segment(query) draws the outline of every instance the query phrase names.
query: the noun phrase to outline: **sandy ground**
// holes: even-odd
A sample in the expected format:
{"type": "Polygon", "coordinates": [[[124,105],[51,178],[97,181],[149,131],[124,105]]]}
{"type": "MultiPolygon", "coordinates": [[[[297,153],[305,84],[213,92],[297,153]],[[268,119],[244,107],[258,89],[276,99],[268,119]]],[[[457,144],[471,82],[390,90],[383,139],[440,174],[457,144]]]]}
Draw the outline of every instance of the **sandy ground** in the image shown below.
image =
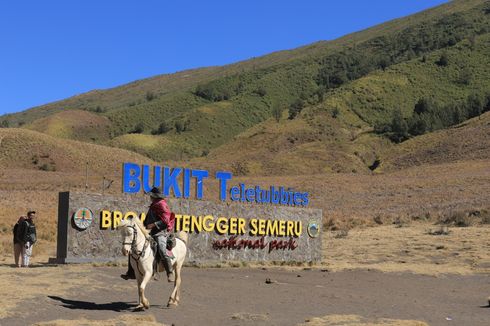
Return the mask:
{"type": "Polygon", "coordinates": [[[486,298],[490,293],[490,278],[486,275],[446,275],[432,276],[407,273],[385,273],[377,271],[357,270],[330,272],[320,268],[307,269],[253,268],[185,268],[183,274],[182,305],[169,310],[165,306],[172,286],[162,281],[152,281],[147,290],[151,305],[150,310],[143,312],[131,312],[137,301],[136,285],[134,281],[124,281],[118,277],[125,267],[96,267],[89,265],[59,266],[55,267],[39,264],[32,268],[19,270],[3,264],[0,268],[2,284],[0,288],[1,325],[23,325],[39,323],[43,325],[58,325],[75,324],[114,325],[130,325],[139,321],[144,324],[191,325],[407,325],[448,325],[449,320],[455,325],[488,325],[490,310],[487,306],[486,298]],[[272,284],[264,283],[267,278],[272,279],[272,284]]]}

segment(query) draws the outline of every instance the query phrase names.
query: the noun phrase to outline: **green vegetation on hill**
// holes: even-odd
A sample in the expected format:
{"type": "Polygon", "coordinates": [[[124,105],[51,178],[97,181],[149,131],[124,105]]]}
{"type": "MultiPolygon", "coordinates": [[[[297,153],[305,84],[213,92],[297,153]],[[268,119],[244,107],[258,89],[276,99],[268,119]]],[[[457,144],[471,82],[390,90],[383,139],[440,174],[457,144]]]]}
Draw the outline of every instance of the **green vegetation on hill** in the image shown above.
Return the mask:
{"type": "MultiPolygon", "coordinates": [[[[91,92],[0,119],[13,126],[34,121],[61,111],[84,110],[107,118],[109,124],[105,127],[110,139],[99,137],[98,142],[132,150],[157,160],[181,160],[208,155],[212,160],[214,150],[223,154],[224,149],[239,151],[238,143],[246,148],[251,130],[262,130],[253,138],[259,152],[268,151],[272,161],[258,164],[259,157],[250,158],[250,170],[269,171],[267,165],[274,160],[288,173],[298,170],[289,163],[296,155],[313,161],[310,170],[331,172],[340,171],[363,171],[374,162],[382,147],[393,146],[383,137],[372,133],[375,126],[392,125],[407,133],[391,139],[398,140],[451,125],[441,119],[448,105],[465,101],[472,94],[483,98],[489,88],[489,61],[490,5],[484,0],[458,0],[412,16],[399,19],[329,42],[322,42],[289,51],[284,51],[227,66],[206,68],[155,77],[108,90],[91,92]],[[413,116],[415,104],[426,97],[437,104],[437,108],[413,116]],[[282,112],[288,112],[286,122],[282,112]]],[[[473,115],[463,110],[451,109],[452,123],[460,110],[458,121],[473,115]]],[[[393,137],[393,130],[385,129],[384,133],[393,137]]],[[[78,134],[65,132],[69,137],[78,138],[78,134]]]]}

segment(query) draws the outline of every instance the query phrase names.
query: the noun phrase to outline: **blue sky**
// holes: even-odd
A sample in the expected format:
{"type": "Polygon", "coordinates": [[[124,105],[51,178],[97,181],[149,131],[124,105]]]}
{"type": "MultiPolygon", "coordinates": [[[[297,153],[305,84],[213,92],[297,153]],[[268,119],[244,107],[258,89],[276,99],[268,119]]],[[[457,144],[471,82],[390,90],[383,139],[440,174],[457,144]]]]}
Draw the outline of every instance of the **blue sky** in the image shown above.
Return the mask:
{"type": "Polygon", "coordinates": [[[391,19],[408,15],[445,2],[440,0],[345,0],[341,1],[311,0],[292,1],[286,0],[267,0],[187,1],[151,0],[140,1],[128,0],[43,0],[17,0],[0,2],[0,114],[15,112],[92,90],[114,87],[138,79],[185,69],[214,65],[222,65],[284,49],[289,49],[321,40],[329,40],[391,19]]]}

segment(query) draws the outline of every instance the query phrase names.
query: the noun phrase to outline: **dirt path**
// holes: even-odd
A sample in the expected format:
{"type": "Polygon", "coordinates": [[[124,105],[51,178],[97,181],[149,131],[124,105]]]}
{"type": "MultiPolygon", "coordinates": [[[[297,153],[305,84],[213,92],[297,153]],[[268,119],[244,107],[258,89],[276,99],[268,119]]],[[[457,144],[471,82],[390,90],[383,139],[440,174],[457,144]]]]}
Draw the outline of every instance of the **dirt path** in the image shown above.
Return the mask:
{"type": "Polygon", "coordinates": [[[136,285],[131,281],[123,281],[119,277],[123,267],[95,267],[83,265],[82,266],[40,267],[22,271],[22,275],[15,275],[16,269],[0,265],[0,277],[2,285],[0,296],[7,300],[15,292],[19,300],[9,308],[4,319],[0,319],[0,325],[22,325],[57,320],[97,320],[116,319],[129,314],[148,320],[154,318],[160,323],[180,325],[296,325],[316,317],[331,315],[357,315],[369,321],[380,318],[421,321],[433,325],[488,325],[490,318],[490,308],[483,307],[490,292],[490,278],[486,275],[459,276],[455,275],[427,276],[408,273],[384,273],[376,271],[359,271],[326,272],[321,270],[237,269],[208,269],[186,268],[183,274],[182,306],[170,310],[164,306],[170,293],[170,285],[162,281],[150,283],[147,293],[152,306],[147,312],[130,312],[137,298],[136,285]],[[272,284],[265,284],[266,278],[271,278],[272,284]]]}

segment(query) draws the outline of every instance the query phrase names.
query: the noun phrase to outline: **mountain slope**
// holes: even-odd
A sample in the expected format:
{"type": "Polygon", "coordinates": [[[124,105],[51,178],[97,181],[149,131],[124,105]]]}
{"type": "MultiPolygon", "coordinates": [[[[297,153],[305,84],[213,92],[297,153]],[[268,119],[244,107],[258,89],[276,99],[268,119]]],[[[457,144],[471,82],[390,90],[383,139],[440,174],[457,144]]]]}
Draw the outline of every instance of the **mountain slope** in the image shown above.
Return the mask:
{"type": "Polygon", "coordinates": [[[37,132],[24,129],[12,128],[0,129],[0,168],[5,169],[21,169],[66,172],[68,173],[85,171],[86,166],[92,172],[109,175],[119,174],[123,162],[129,161],[152,164],[151,160],[145,157],[126,150],[53,137],[37,132]]]}
{"type": "Polygon", "coordinates": [[[486,0],[458,0],[415,15],[399,19],[328,42],[321,42],[294,50],[277,52],[270,55],[226,66],[199,69],[145,79],[104,91],[95,91],[6,117],[12,124],[33,121],[60,111],[87,110],[106,118],[108,122],[98,134],[103,136],[83,138],[83,133],[60,132],[62,137],[94,141],[132,150],[157,160],[186,159],[205,155],[214,149],[231,151],[247,145],[236,146],[229,143],[239,134],[253,134],[268,119],[279,111],[296,106],[302,111],[291,123],[292,130],[300,129],[299,136],[277,130],[272,133],[279,135],[279,144],[272,146],[269,139],[264,138],[264,144],[254,141],[262,153],[266,149],[270,155],[277,157],[284,173],[291,173],[287,165],[297,154],[318,162],[306,167],[319,171],[364,171],[373,162],[383,146],[391,146],[385,139],[367,132],[377,125],[390,121],[394,109],[400,108],[407,118],[411,113],[411,106],[420,96],[432,95],[443,102],[457,100],[471,92],[481,92],[487,85],[488,56],[484,55],[488,48],[488,34],[490,30],[490,6],[486,0]],[[435,61],[443,51],[448,51],[449,67],[436,67],[435,61]],[[461,86],[458,80],[463,70],[473,73],[471,83],[461,86]]]}

